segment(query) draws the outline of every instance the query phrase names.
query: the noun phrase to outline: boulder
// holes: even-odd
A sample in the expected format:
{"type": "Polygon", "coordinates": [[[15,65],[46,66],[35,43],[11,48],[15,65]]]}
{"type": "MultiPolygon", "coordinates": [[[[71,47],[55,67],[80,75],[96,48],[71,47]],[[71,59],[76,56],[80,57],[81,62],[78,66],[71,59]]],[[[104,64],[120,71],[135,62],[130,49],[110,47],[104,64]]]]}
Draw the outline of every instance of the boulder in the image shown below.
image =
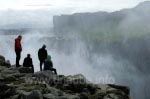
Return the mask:
{"type": "Polygon", "coordinates": [[[4,56],[1,56],[0,54],[0,66],[3,66],[10,67],[11,65],[9,60],[6,61],[4,56]]]}
{"type": "Polygon", "coordinates": [[[108,86],[109,86],[116,89],[123,91],[125,94],[129,95],[130,93],[130,91],[128,87],[124,86],[114,85],[112,84],[108,84],[108,86]]]}
{"type": "Polygon", "coordinates": [[[105,98],[102,99],[129,99],[127,98],[126,98],[120,95],[113,94],[109,94],[103,97],[105,98]]]}
{"type": "Polygon", "coordinates": [[[11,96],[10,99],[21,99],[20,95],[13,95],[15,96],[11,96]]]}
{"type": "Polygon", "coordinates": [[[83,99],[79,97],[78,94],[65,94],[65,95],[58,98],[59,99],[83,99]]]}
{"type": "Polygon", "coordinates": [[[0,60],[0,66],[4,66],[9,67],[12,65],[10,63],[2,60],[0,60]]]}
{"type": "Polygon", "coordinates": [[[12,83],[12,81],[16,81],[19,76],[20,75],[18,70],[16,69],[18,68],[14,68],[13,67],[9,68],[6,68],[2,70],[0,74],[0,79],[1,77],[2,81],[5,81],[5,83],[12,83]]]}
{"type": "Polygon", "coordinates": [[[18,69],[20,73],[33,73],[32,69],[28,67],[19,67],[19,69],[18,69]]]}
{"type": "Polygon", "coordinates": [[[10,67],[12,68],[7,68],[1,71],[1,74],[12,74],[19,73],[18,69],[14,67],[10,67]]]}
{"type": "Polygon", "coordinates": [[[88,93],[84,92],[82,92],[82,94],[81,92],[79,96],[80,98],[81,99],[90,99],[88,97],[88,93]]]}
{"type": "Polygon", "coordinates": [[[59,96],[49,93],[50,94],[45,94],[43,95],[43,99],[82,99],[84,98],[80,98],[78,95],[74,95],[64,94],[63,96],[59,96]]]}
{"type": "Polygon", "coordinates": [[[64,94],[65,93],[61,90],[57,89],[54,87],[52,87],[47,84],[46,85],[47,90],[48,89],[51,94],[58,96],[63,96],[64,94]]]}
{"type": "Polygon", "coordinates": [[[49,71],[44,71],[40,72],[42,71],[34,73],[33,76],[34,77],[36,77],[39,83],[47,83],[51,85],[57,84],[55,82],[57,77],[59,77],[52,72],[48,70],[49,71]]]}
{"type": "Polygon", "coordinates": [[[52,72],[53,71],[47,70],[45,71],[40,71],[33,74],[33,77],[44,78],[53,78],[57,76],[52,72]]]}
{"type": "Polygon", "coordinates": [[[43,99],[42,93],[38,90],[34,90],[30,92],[20,91],[19,93],[21,97],[21,99],[43,99]]]}
{"type": "Polygon", "coordinates": [[[71,76],[67,76],[64,80],[64,84],[61,86],[63,90],[70,90],[74,92],[82,92],[86,87],[87,89],[88,82],[86,78],[81,74],[76,74],[78,75],[71,76]]]}
{"type": "Polygon", "coordinates": [[[40,91],[38,90],[33,90],[29,95],[27,99],[43,99],[43,97],[40,91]]]}
{"type": "Polygon", "coordinates": [[[10,87],[3,83],[0,83],[0,99],[10,98],[12,96],[16,94],[16,92],[15,88],[10,87]]]}
{"type": "Polygon", "coordinates": [[[89,97],[91,99],[103,99],[103,98],[106,94],[105,90],[97,90],[94,94],[90,94],[89,97]]]}
{"type": "Polygon", "coordinates": [[[5,57],[1,55],[0,56],[0,61],[5,61],[5,57]]]}
{"type": "Polygon", "coordinates": [[[73,76],[71,75],[70,75],[66,77],[68,81],[75,84],[80,84],[78,83],[83,84],[84,84],[88,82],[88,81],[82,74],[78,74],[73,76]]]}
{"type": "Polygon", "coordinates": [[[53,95],[55,94],[48,93],[50,94],[43,94],[43,99],[56,99],[57,96],[53,95]]]}
{"type": "Polygon", "coordinates": [[[10,74],[6,75],[2,75],[3,79],[3,81],[5,81],[7,83],[11,83],[12,81],[16,81],[17,80],[15,76],[10,74]]]}
{"type": "Polygon", "coordinates": [[[0,66],[0,72],[8,68],[9,67],[4,66],[0,66]]]}

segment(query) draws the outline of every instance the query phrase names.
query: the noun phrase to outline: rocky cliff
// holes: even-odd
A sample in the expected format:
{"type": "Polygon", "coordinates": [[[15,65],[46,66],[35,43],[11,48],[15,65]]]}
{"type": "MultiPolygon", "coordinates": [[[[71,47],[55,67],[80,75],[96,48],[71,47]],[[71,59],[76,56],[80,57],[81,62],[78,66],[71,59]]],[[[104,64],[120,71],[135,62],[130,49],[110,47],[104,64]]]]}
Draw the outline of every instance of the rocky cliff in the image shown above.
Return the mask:
{"type": "Polygon", "coordinates": [[[129,88],[127,87],[115,85],[107,84],[109,85],[95,84],[91,83],[81,74],[76,75],[72,76],[56,75],[51,72],[52,71],[35,72],[34,74],[30,73],[30,69],[21,67],[16,69],[13,65],[12,67],[9,62],[7,62],[3,56],[0,56],[0,99],[130,99],[129,94],[129,88]]]}
{"type": "Polygon", "coordinates": [[[149,20],[150,15],[149,13],[150,11],[147,9],[150,9],[150,2],[148,1],[141,3],[135,7],[130,9],[122,9],[122,10],[110,13],[106,12],[85,13],[77,13],[70,15],[66,15],[54,16],[53,19],[54,28],[54,32],[60,34],[58,35],[65,34],[63,35],[67,34],[78,33],[82,34],[81,33],[85,36],[85,35],[89,35],[90,38],[92,34],[92,36],[95,35],[103,38],[106,36],[103,34],[111,35],[109,36],[115,35],[113,36],[120,35],[117,37],[123,36],[127,33],[133,34],[130,37],[138,35],[136,34],[145,34],[150,31],[150,30],[148,27],[150,24],[150,23],[146,21],[149,20]]]}
{"type": "Polygon", "coordinates": [[[146,1],[141,3],[135,7],[134,8],[126,9],[110,13],[106,12],[84,13],[77,13],[70,15],[66,15],[54,16],[53,18],[54,28],[54,32],[59,35],[63,35],[64,37],[77,35],[78,39],[84,41],[85,45],[86,45],[86,49],[89,53],[90,56],[93,56],[96,52],[96,54],[100,54],[99,57],[102,54],[111,54],[115,59],[123,61],[127,61],[133,67],[137,69],[136,75],[138,73],[145,76],[149,75],[150,66],[150,51],[149,47],[150,37],[150,22],[148,21],[150,16],[150,1],[146,1]]]}

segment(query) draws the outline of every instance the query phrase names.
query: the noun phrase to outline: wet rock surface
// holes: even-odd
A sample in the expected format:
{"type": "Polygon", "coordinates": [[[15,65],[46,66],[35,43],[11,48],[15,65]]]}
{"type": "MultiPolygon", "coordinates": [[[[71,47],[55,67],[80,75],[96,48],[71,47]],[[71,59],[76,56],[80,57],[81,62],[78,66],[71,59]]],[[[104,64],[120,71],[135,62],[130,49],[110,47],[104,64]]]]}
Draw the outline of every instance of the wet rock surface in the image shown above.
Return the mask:
{"type": "Polygon", "coordinates": [[[130,91],[128,87],[115,85],[110,84],[106,85],[100,84],[94,84],[89,82],[82,74],[78,74],[73,76],[56,75],[51,72],[52,71],[47,71],[31,73],[29,69],[21,67],[20,68],[16,68],[12,66],[8,66],[7,61],[6,63],[5,57],[1,56],[0,57],[0,99],[130,99],[129,95],[130,91]]]}

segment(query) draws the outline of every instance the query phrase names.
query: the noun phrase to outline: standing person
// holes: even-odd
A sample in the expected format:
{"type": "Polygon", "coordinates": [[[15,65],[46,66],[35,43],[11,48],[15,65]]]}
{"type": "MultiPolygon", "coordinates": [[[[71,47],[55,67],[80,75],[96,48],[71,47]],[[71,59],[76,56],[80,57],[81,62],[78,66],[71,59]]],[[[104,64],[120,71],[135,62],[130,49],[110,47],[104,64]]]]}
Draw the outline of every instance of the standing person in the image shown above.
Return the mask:
{"type": "Polygon", "coordinates": [[[32,73],[34,73],[34,69],[32,59],[30,56],[32,55],[28,54],[27,53],[27,57],[24,59],[23,66],[26,67],[31,68],[32,69],[32,73]]]}
{"type": "Polygon", "coordinates": [[[38,56],[40,63],[40,71],[42,71],[42,66],[44,62],[47,57],[47,54],[46,45],[43,45],[42,48],[40,48],[38,52],[38,56]]]}
{"type": "Polygon", "coordinates": [[[20,66],[19,62],[21,57],[22,47],[21,43],[22,37],[20,34],[15,40],[15,46],[16,60],[16,67],[20,67],[20,66]]]}

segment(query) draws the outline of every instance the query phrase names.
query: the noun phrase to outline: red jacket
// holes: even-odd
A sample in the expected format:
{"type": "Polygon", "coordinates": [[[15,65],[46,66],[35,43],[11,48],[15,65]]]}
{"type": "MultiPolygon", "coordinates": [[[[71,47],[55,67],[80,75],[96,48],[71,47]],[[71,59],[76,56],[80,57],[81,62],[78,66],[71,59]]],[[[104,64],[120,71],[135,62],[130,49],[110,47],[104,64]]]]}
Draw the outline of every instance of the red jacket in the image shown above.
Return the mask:
{"type": "Polygon", "coordinates": [[[21,40],[22,39],[16,38],[15,41],[15,50],[17,50],[21,52],[22,51],[21,40]]]}

